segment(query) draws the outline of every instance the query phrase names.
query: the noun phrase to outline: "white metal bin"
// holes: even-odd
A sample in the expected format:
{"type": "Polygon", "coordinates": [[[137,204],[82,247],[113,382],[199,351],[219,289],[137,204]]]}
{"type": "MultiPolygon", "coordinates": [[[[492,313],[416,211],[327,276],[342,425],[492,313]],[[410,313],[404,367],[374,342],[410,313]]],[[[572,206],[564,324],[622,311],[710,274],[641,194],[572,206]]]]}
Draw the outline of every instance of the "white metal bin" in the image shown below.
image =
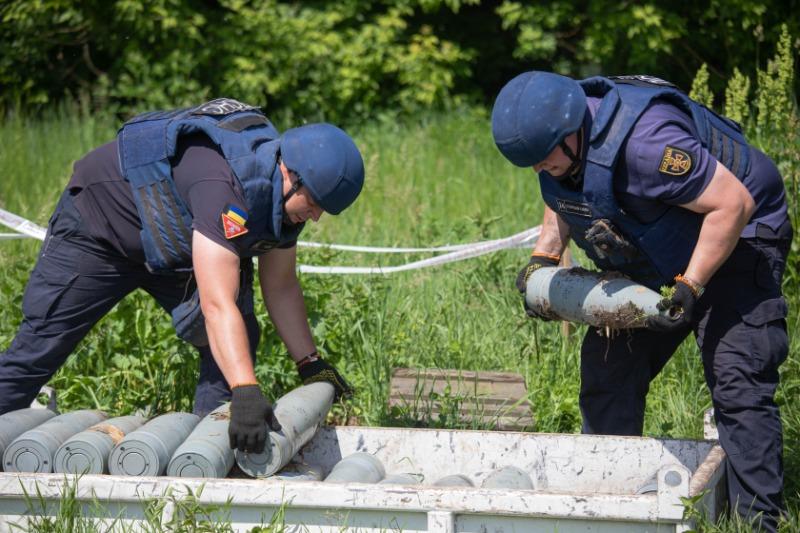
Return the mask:
{"type": "Polygon", "coordinates": [[[612,532],[616,533],[685,531],[690,525],[682,520],[684,508],[681,498],[705,493],[702,502],[714,518],[724,497],[724,454],[716,442],[625,437],[449,430],[351,427],[323,427],[296,459],[322,468],[326,473],[343,457],[358,451],[371,453],[382,461],[388,473],[413,473],[425,476],[421,485],[338,484],[310,481],[235,479],[201,479],[88,475],[77,479],[57,474],[0,473],[0,529],[7,530],[12,522],[25,526],[28,514],[55,513],[65,482],[76,484],[77,498],[85,502],[86,511],[101,520],[120,517],[120,523],[135,527],[144,517],[144,505],[170,492],[172,501],[163,510],[165,520],[175,511],[174,501],[191,492],[200,504],[222,505],[234,528],[243,531],[268,522],[279,509],[286,531],[397,531],[449,533],[612,532]],[[494,469],[515,465],[531,474],[536,490],[517,490],[429,486],[435,480],[448,474],[465,474],[478,486],[494,469]],[[636,490],[657,474],[657,492],[637,495],[636,490]],[[43,510],[36,501],[33,510],[25,495],[36,495],[38,491],[49,504],[43,510]]]}

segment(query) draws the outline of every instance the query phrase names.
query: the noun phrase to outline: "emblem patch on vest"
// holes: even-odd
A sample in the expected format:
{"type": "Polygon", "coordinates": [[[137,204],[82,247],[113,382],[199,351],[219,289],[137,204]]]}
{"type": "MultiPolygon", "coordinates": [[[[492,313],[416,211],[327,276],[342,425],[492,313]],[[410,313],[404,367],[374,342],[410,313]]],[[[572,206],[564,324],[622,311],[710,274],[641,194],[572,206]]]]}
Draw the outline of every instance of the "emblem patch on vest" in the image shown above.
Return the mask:
{"type": "Polygon", "coordinates": [[[691,170],[693,163],[691,156],[686,152],[670,146],[666,146],[664,152],[662,160],[659,167],[659,172],[666,174],[677,176],[681,176],[687,173],[691,170]]]}
{"type": "Polygon", "coordinates": [[[588,204],[570,201],[561,199],[556,199],[557,203],[558,211],[566,214],[575,215],[588,218],[592,218],[592,213],[588,204]]]}
{"type": "Polygon", "coordinates": [[[229,203],[221,215],[221,218],[225,236],[226,239],[232,239],[248,233],[248,229],[245,226],[247,219],[247,212],[229,203]]]}

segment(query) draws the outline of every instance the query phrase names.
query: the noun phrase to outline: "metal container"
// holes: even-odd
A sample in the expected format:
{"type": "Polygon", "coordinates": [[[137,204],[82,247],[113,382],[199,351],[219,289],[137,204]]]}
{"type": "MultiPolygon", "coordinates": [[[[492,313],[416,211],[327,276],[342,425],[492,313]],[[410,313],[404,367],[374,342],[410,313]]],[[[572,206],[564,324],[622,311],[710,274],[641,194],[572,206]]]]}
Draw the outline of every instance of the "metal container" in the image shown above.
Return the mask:
{"type": "Polygon", "coordinates": [[[54,417],[33,429],[27,431],[15,439],[5,450],[3,456],[3,464],[5,472],[27,472],[48,473],[52,472],[55,453],[61,444],[72,436],[105,419],[105,413],[95,410],[83,410],[62,414],[54,417]]]}
{"type": "Polygon", "coordinates": [[[590,271],[581,268],[541,267],[533,272],[527,283],[526,298],[527,305],[536,311],[552,318],[588,324],[597,327],[607,327],[615,329],[637,328],[645,326],[648,316],[665,315],[677,317],[676,310],[659,311],[656,306],[663,299],[658,293],[616,273],[610,272],[605,273],[590,271]]]}
{"type": "Polygon", "coordinates": [[[330,473],[324,480],[327,483],[346,483],[350,482],[367,483],[376,483],[382,480],[385,476],[385,470],[383,464],[374,456],[368,453],[362,452],[356,452],[344,458],[335,465],[330,473]]]}
{"type": "MultiPolygon", "coordinates": [[[[26,408],[9,412],[0,416],[0,456],[1,458],[8,445],[23,433],[36,427],[56,416],[56,413],[48,409],[36,408],[26,408]]],[[[0,471],[2,471],[2,464],[0,464],[0,471]]]]}
{"type": "Polygon", "coordinates": [[[288,464],[302,446],[310,440],[325,419],[332,405],[334,397],[334,387],[328,382],[318,382],[296,388],[278,399],[275,403],[275,415],[283,428],[279,431],[268,431],[267,440],[264,452],[259,454],[236,451],[234,453],[238,465],[241,470],[252,477],[269,477],[288,464]]]}
{"type": "Polygon", "coordinates": [[[200,420],[198,416],[190,413],[176,412],[162,415],[151,420],[141,427],[129,434],[118,443],[112,451],[108,463],[110,473],[114,475],[129,476],[152,476],[164,474],[170,459],[177,448],[189,435],[200,420]]]}
{"type": "Polygon", "coordinates": [[[498,488],[520,490],[530,490],[534,489],[534,484],[529,474],[517,467],[513,466],[506,466],[491,473],[483,482],[481,488],[498,488]]]}
{"type": "Polygon", "coordinates": [[[234,531],[247,531],[274,521],[289,531],[373,533],[392,531],[441,533],[557,531],[561,533],[596,532],[653,533],[683,533],[694,526],[684,515],[684,499],[691,498],[706,509],[712,522],[719,515],[725,492],[725,455],[715,441],[706,441],[590,435],[362,427],[322,427],[294,460],[329,472],[341,458],[357,452],[370,454],[396,471],[419,471],[432,481],[457,471],[481,484],[498,466],[514,464],[532,475],[537,490],[466,488],[424,485],[408,486],[354,483],[296,482],[274,480],[234,479],[149,478],[91,475],[65,481],[62,475],[0,473],[0,532],[19,524],[24,531],[30,519],[30,495],[40,495],[48,509],[36,513],[56,518],[61,499],[68,493],[92,513],[88,519],[106,528],[116,518],[132,529],[154,529],[145,512],[154,500],[168,499],[161,520],[166,525],[186,501],[192,506],[221,508],[234,531]],[[656,493],[635,494],[654,472],[658,472],[656,493]]]}
{"type": "Polygon", "coordinates": [[[204,417],[188,437],[177,449],[172,456],[167,468],[167,476],[199,478],[224,478],[230,471],[234,463],[234,455],[230,445],[228,430],[230,418],[230,403],[225,403],[204,417]]]}
{"type": "Polygon", "coordinates": [[[97,424],[71,437],[58,448],[54,458],[54,469],[55,473],[92,474],[101,474],[108,473],[108,459],[114,447],[129,433],[135,430],[145,423],[146,419],[140,416],[131,415],[113,418],[97,424]]]}
{"type": "Polygon", "coordinates": [[[451,475],[448,475],[441,478],[434,482],[432,486],[447,487],[474,487],[474,484],[470,478],[461,474],[455,474],[451,475]]]}

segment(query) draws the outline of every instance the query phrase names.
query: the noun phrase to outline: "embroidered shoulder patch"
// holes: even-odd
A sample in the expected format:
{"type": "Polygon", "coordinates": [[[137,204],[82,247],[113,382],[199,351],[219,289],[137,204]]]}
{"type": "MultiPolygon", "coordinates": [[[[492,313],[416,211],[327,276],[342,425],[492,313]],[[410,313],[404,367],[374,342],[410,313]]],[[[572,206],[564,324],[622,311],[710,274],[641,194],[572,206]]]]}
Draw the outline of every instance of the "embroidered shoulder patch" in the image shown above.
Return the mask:
{"type": "Polygon", "coordinates": [[[246,234],[248,230],[245,225],[247,221],[247,212],[240,208],[229,203],[221,215],[222,223],[226,239],[231,239],[246,234]]]}
{"type": "Polygon", "coordinates": [[[687,152],[670,146],[666,146],[664,152],[659,168],[659,172],[670,175],[679,176],[686,174],[691,170],[693,164],[692,157],[687,152]]]}

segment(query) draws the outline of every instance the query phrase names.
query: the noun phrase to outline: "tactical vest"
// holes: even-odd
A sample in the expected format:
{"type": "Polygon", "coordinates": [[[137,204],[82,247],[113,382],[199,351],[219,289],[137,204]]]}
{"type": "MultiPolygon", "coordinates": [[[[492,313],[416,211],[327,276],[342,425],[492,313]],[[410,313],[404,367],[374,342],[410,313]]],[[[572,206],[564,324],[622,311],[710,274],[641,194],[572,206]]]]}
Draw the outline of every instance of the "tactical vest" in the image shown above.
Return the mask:
{"type": "Polygon", "coordinates": [[[221,98],[192,108],[145,113],[126,122],[117,134],[122,175],[132,186],[134,200],[142,225],[141,235],[148,270],[155,273],[165,273],[192,269],[191,250],[192,216],[178,193],[172,177],[171,158],[175,156],[179,136],[199,132],[204,133],[219,147],[243,190],[248,216],[246,223],[247,233],[237,238],[238,244],[248,251],[242,255],[250,257],[263,253],[273,247],[294,240],[302,229],[303,224],[282,228],[282,178],[277,162],[280,144],[278,131],[258,109],[234,100],[221,98]]]}
{"type": "Polygon", "coordinates": [[[587,138],[588,152],[584,162],[583,191],[570,190],[543,171],[540,176],[541,191],[546,204],[563,218],[570,227],[570,237],[600,269],[618,271],[655,290],[664,285],[670,285],[676,275],[685,271],[698,238],[703,215],[675,206],[665,206],[658,218],[649,223],[642,223],[619,208],[614,195],[613,180],[619,156],[634,125],[656,98],[674,105],[692,118],[701,145],[742,181],[749,169],[749,148],[738,124],[717,114],[691,99],[670,83],[641,75],[614,78],[593,77],[579,82],[586,95],[602,98],[587,138]],[[603,245],[603,249],[586,239],[586,232],[601,219],[610,221],[631,246],[623,248],[603,245]]]}

